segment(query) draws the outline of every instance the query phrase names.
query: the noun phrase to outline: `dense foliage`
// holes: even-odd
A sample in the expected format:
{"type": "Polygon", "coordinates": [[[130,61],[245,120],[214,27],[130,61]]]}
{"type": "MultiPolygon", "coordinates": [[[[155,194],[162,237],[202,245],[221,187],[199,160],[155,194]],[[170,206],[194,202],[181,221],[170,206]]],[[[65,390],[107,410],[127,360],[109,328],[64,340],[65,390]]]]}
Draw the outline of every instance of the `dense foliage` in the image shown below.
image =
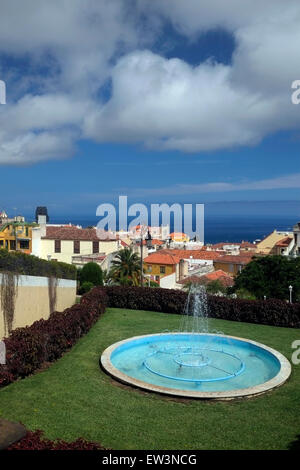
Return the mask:
{"type": "Polygon", "coordinates": [[[124,248],[118,252],[112,262],[111,275],[112,279],[118,284],[123,285],[127,285],[136,286],[140,283],[141,263],[141,258],[129,248],[124,248]]]}
{"type": "Polygon", "coordinates": [[[236,292],[241,289],[245,289],[259,299],[268,298],[275,298],[285,300],[289,300],[289,285],[293,286],[293,301],[300,301],[300,257],[291,259],[284,256],[267,256],[255,258],[239,273],[235,280],[235,284],[234,288],[236,292]]]}
{"type": "Polygon", "coordinates": [[[103,275],[101,267],[96,263],[94,262],[90,262],[86,264],[85,264],[81,270],[80,271],[80,283],[83,284],[87,282],[92,284],[95,286],[102,286],[103,284],[103,275]]]}
{"type": "Polygon", "coordinates": [[[32,255],[28,255],[20,252],[10,252],[5,249],[0,249],[0,271],[17,273],[21,275],[39,276],[46,277],[54,277],[62,279],[76,279],[77,271],[75,266],[61,262],[44,260],[32,255]]]}
{"type": "Polygon", "coordinates": [[[62,450],[107,450],[100,445],[101,444],[86,441],[85,439],[79,438],[72,442],[66,442],[62,440],[51,441],[43,436],[43,433],[40,429],[35,431],[28,431],[25,437],[19,441],[9,446],[6,450],[28,450],[32,451],[43,450],[55,450],[53,451],[62,450]]]}
{"type": "MultiPolygon", "coordinates": [[[[231,298],[213,296],[208,296],[209,312],[209,317],[242,322],[256,323],[276,326],[300,328],[300,303],[290,304],[284,301],[273,299],[263,300],[232,299],[231,298]]],[[[111,286],[104,288],[107,294],[110,307],[126,308],[180,314],[184,311],[184,308],[187,297],[187,293],[179,290],[161,289],[161,288],[156,289],[135,287],[126,288],[121,286],[111,286]]]]}

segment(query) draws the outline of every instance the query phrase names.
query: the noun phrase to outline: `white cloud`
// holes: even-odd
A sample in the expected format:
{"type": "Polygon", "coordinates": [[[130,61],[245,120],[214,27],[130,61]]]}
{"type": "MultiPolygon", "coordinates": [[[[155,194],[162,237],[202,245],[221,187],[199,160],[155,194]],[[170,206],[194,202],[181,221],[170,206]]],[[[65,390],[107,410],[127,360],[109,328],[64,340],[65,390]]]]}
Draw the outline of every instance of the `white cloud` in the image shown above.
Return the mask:
{"type": "Polygon", "coordinates": [[[300,173],[280,177],[254,181],[249,181],[232,183],[224,182],[215,182],[195,184],[179,184],[158,188],[137,188],[133,189],[124,187],[123,192],[131,196],[138,196],[142,194],[145,196],[163,196],[186,195],[192,195],[206,193],[219,193],[241,191],[255,191],[281,189],[300,189],[300,173]]]}
{"type": "Polygon", "coordinates": [[[300,108],[291,104],[291,82],[299,78],[300,5],[298,0],[283,1],[279,0],[226,0],[190,0],[186,2],[179,0],[138,0],[130,2],[123,0],[38,0],[29,0],[21,3],[17,0],[1,3],[0,30],[0,50],[11,56],[28,60],[30,66],[22,78],[13,70],[0,70],[2,76],[13,77],[14,90],[8,89],[8,105],[0,107],[0,163],[27,163],[49,158],[60,158],[71,153],[77,140],[83,137],[98,141],[137,142],[158,150],[171,149],[189,152],[221,149],[256,144],[267,135],[282,130],[300,129],[300,108]],[[210,29],[222,27],[234,34],[237,45],[231,65],[226,66],[210,62],[193,67],[179,59],[168,60],[150,50],[165,21],[171,21],[176,29],[191,39],[210,29]],[[98,92],[108,79],[112,79],[112,97],[104,105],[98,92]]]}
{"type": "Polygon", "coordinates": [[[150,147],[160,149],[178,149],[184,151],[212,150],[256,143],[270,130],[280,128],[282,112],[288,107],[292,108],[290,98],[285,106],[280,96],[266,97],[261,93],[247,90],[243,84],[232,84],[232,67],[219,64],[206,63],[193,67],[178,59],[165,59],[148,51],[138,51],[123,57],[112,71],[113,93],[111,100],[104,106],[86,117],[84,131],[88,137],[99,140],[143,142],[150,147]]]}

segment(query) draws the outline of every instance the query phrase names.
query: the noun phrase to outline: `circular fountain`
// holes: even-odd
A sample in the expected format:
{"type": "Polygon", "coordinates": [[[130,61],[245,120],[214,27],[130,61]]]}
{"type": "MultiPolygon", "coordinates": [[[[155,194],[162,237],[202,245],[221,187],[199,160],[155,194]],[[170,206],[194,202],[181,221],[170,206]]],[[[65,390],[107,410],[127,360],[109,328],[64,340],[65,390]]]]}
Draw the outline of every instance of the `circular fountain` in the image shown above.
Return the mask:
{"type": "Polygon", "coordinates": [[[171,332],[167,330],[160,334],[146,335],[127,339],[114,344],[105,350],[101,357],[101,366],[113,377],[125,383],[151,391],[184,397],[207,398],[231,398],[259,394],[285,383],[291,372],[290,364],[286,358],[278,352],[266,346],[250,340],[225,335],[220,332],[209,330],[208,319],[207,297],[205,289],[201,286],[193,286],[190,290],[179,330],[171,332]]]}

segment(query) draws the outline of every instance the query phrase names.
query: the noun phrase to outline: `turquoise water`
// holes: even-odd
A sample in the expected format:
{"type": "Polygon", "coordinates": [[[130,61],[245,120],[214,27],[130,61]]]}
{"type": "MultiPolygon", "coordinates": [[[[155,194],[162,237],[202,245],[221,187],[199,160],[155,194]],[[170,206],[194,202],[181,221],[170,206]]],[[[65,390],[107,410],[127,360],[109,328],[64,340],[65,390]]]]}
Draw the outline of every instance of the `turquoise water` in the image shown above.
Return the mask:
{"type": "Polygon", "coordinates": [[[111,353],[111,361],[114,366],[128,376],[151,384],[175,389],[206,392],[236,390],[255,386],[270,380],[277,375],[280,369],[280,362],[273,354],[253,344],[224,336],[220,336],[201,334],[163,334],[139,338],[129,341],[118,347],[111,353]]]}

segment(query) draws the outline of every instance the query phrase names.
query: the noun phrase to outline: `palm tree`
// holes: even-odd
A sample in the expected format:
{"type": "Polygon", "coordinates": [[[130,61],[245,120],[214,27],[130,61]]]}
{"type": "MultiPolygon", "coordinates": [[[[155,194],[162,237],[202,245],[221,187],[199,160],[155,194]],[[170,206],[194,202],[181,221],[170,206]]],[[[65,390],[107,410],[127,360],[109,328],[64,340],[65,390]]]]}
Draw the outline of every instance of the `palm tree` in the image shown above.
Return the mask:
{"type": "Polygon", "coordinates": [[[112,266],[111,271],[113,277],[119,284],[124,285],[135,285],[135,286],[139,284],[139,278],[141,270],[140,263],[141,262],[140,258],[137,254],[133,252],[131,248],[125,248],[118,251],[117,255],[112,262],[112,266]]]}

